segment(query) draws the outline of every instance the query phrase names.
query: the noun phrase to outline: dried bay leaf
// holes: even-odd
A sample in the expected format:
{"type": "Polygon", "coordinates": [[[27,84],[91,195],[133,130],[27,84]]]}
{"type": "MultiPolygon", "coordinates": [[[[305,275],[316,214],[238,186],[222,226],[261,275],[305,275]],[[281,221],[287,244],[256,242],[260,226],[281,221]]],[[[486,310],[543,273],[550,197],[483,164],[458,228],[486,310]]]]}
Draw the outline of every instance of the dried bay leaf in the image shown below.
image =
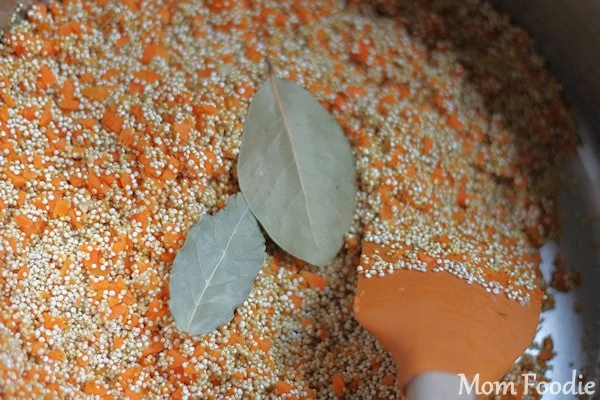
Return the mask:
{"type": "Polygon", "coordinates": [[[214,216],[206,215],[193,225],[188,234],[184,246],[178,251],[174,261],[170,281],[170,297],[169,306],[178,329],[196,335],[209,332],[230,321],[237,306],[245,301],[253,287],[255,279],[265,260],[265,242],[257,221],[249,209],[244,196],[238,194],[230,198],[226,206],[214,216]]]}
{"type": "Polygon", "coordinates": [[[338,123],[317,101],[309,92],[292,82],[276,77],[271,73],[269,78],[258,90],[251,102],[245,125],[238,161],[238,176],[239,184],[251,210],[275,243],[292,255],[315,265],[326,265],[342,247],[344,234],[350,229],[355,207],[356,175],[353,157],[348,143],[338,123]]]}

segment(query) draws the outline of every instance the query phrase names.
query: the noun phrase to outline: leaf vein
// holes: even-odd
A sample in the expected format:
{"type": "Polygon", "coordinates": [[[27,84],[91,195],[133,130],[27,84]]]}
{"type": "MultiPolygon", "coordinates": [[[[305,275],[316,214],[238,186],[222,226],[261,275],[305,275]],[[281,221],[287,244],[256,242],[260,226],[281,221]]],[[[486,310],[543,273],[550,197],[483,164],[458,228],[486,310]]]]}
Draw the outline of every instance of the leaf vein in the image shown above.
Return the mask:
{"type": "Polygon", "coordinates": [[[310,227],[310,232],[317,247],[320,248],[321,246],[319,241],[315,234],[314,225],[306,197],[306,191],[303,177],[300,170],[297,153],[295,147],[295,143],[283,105],[276,85],[275,76],[271,73],[269,77],[273,91],[275,95],[278,108],[283,120],[288,139],[290,140],[293,159],[294,160],[295,170],[298,176],[303,197],[307,216],[310,227]]]}

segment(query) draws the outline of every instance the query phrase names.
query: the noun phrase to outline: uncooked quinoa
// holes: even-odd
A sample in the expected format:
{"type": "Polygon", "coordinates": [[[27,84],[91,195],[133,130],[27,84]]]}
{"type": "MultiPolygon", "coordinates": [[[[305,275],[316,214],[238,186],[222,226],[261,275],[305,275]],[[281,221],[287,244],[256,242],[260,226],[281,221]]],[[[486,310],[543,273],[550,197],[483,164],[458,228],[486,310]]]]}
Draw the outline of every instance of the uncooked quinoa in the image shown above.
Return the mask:
{"type": "Polygon", "coordinates": [[[330,399],[398,399],[393,360],[351,316],[362,241],[397,243],[402,262],[360,271],[365,274],[385,274],[389,268],[435,266],[524,302],[536,283],[537,247],[557,229],[554,169],[575,145],[574,125],[560,98],[560,86],[547,75],[527,33],[479,1],[384,2],[371,5],[356,1],[178,0],[69,0],[31,8],[28,19],[5,34],[0,54],[0,393],[5,399],[190,399],[330,399]],[[359,187],[355,220],[342,251],[327,267],[317,268],[291,258],[273,244],[251,295],[227,325],[210,334],[194,337],[178,331],[168,310],[168,281],[173,259],[190,226],[204,214],[217,212],[238,189],[235,166],[248,103],[267,75],[267,57],[277,74],[307,88],[337,119],[350,141],[357,163],[359,187]],[[501,283],[498,270],[509,275],[501,283]]]}

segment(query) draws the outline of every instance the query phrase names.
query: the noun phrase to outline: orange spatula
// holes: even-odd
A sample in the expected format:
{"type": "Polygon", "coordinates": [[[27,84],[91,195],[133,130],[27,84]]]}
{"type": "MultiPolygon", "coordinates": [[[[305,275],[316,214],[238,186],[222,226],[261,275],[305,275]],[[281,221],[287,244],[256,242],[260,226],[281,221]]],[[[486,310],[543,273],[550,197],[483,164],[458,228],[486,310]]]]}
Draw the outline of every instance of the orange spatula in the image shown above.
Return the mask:
{"type": "MultiPolygon", "coordinates": [[[[409,400],[431,400],[461,398],[475,398],[458,396],[461,385],[467,394],[459,373],[471,382],[478,376],[480,384],[487,381],[497,381],[506,373],[531,342],[535,333],[541,306],[541,293],[535,290],[530,301],[526,306],[504,295],[488,292],[479,284],[470,284],[445,271],[440,272],[397,269],[381,277],[366,278],[363,274],[359,278],[354,307],[356,319],[379,340],[395,359],[399,385],[405,392],[409,400]]],[[[394,252],[388,247],[366,242],[363,246],[363,262],[376,256],[386,262],[394,262],[394,252]]],[[[369,265],[362,265],[365,270],[369,270],[369,265]]]]}

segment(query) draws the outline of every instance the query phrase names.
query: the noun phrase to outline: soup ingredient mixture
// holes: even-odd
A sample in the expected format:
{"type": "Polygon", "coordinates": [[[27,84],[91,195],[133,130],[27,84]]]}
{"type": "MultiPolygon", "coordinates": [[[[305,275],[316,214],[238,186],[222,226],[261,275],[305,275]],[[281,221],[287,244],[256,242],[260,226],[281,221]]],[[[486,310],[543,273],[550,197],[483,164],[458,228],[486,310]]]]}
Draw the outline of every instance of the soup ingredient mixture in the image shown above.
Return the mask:
{"type": "Polygon", "coordinates": [[[31,9],[29,19],[5,34],[0,53],[0,392],[3,398],[190,398],[399,398],[392,360],[351,316],[362,237],[377,242],[391,216],[403,213],[407,225],[397,233],[418,259],[420,249],[444,250],[446,245],[461,258],[475,248],[485,262],[508,262],[513,256],[528,255],[556,229],[555,167],[575,145],[574,125],[561,100],[559,85],[547,75],[525,32],[479,1],[381,2],[374,4],[352,1],[271,1],[67,0],[31,9]],[[178,331],[168,310],[168,283],[173,260],[192,224],[202,215],[223,208],[229,195],[239,191],[235,169],[248,102],[268,75],[265,58],[269,57],[277,74],[306,88],[335,116],[349,140],[357,163],[358,199],[353,225],[342,250],[325,268],[314,268],[267,245],[267,260],[247,301],[237,309],[232,321],[217,331],[196,337],[178,331]],[[480,215],[504,221],[482,237],[474,236],[472,227],[481,228],[480,215]],[[454,219],[452,238],[437,234],[448,218],[454,219]]]}

